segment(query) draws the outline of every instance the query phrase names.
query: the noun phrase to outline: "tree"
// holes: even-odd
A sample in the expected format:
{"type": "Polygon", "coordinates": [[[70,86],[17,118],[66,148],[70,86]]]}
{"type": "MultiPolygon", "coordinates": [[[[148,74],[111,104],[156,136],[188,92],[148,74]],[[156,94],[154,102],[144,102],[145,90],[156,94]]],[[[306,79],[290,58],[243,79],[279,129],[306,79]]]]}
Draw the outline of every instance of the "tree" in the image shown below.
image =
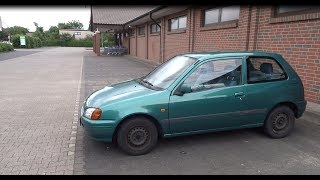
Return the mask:
{"type": "Polygon", "coordinates": [[[37,22],[33,22],[36,27],[37,29],[38,27],[38,23],[37,22]]]}
{"type": "Polygon", "coordinates": [[[45,33],[48,38],[49,39],[53,40],[54,39],[59,39],[59,28],[56,26],[51,26],[48,31],[45,32],[45,33]]]}
{"type": "Polygon", "coordinates": [[[91,31],[91,20],[89,23],[88,30],[91,31]]]}
{"type": "Polygon", "coordinates": [[[83,24],[77,20],[78,21],[73,20],[71,21],[70,21],[66,23],[58,23],[58,28],[61,29],[81,29],[83,28],[83,24]]]}
{"type": "Polygon", "coordinates": [[[43,27],[38,26],[38,23],[34,22],[34,24],[36,27],[36,31],[41,32],[39,33],[44,33],[43,27]]]}
{"type": "Polygon", "coordinates": [[[60,35],[60,40],[63,41],[69,41],[73,39],[73,36],[67,33],[64,33],[60,35]]]}
{"type": "Polygon", "coordinates": [[[65,23],[58,23],[58,28],[61,29],[72,29],[71,26],[70,26],[65,23]]]}
{"type": "Polygon", "coordinates": [[[3,29],[3,32],[7,34],[14,35],[18,34],[23,35],[24,35],[28,32],[30,31],[26,28],[19,26],[14,26],[12,27],[11,27],[3,29]]]}
{"type": "Polygon", "coordinates": [[[0,41],[8,41],[8,36],[7,32],[1,31],[0,32],[0,41]]]}
{"type": "Polygon", "coordinates": [[[59,33],[59,28],[56,26],[51,26],[48,31],[50,32],[48,33],[59,33]]]}
{"type": "Polygon", "coordinates": [[[74,20],[70,21],[66,24],[70,25],[73,29],[82,29],[83,28],[83,24],[81,22],[80,23],[78,19],[77,21],[74,20]]]}
{"type": "Polygon", "coordinates": [[[114,33],[101,33],[101,38],[102,36],[101,40],[105,41],[103,42],[104,46],[114,46],[116,44],[115,39],[114,33]]]}
{"type": "Polygon", "coordinates": [[[34,22],[35,27],[36,25],[36,31],[31,35],[34,37],[36,37],[43,41],[46,39],[45,34],[42,26],[41,28],[38,24],[39,23],[34,22]]]}

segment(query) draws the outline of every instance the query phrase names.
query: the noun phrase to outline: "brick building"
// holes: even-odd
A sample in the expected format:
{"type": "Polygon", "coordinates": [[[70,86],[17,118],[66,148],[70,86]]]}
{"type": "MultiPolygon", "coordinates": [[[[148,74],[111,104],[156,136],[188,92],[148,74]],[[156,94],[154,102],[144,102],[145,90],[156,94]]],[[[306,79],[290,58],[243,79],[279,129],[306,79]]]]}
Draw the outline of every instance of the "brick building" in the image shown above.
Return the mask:
{"type": "Polygon", "coordinates": [[[303,81],[305,89],[306,99],[312,102],[320,103],[320,12],[319,7],[301,6],[262,6],[243,5],[239,6],[216,7],[174,6],[144,7],[142,9],[135,7],[131,7],[129,11],[125,10],[127,18],[118,11],[112,15],[119,20],[113,19],[111,24],[107,22],[112,20],[103,14],[113,9],[114,13],[115,7],[92,7],[91,22],[91,27],[94,29],[98,28],[101,31],[112,31],[118,34],[121,45],[128,47],[130,55],[139,58],[158,63],[163,62],[179,53],[206,51],[233,50],[240,51],[264,51],[282,54],[298,73],[303,81]],[[101,17],[104,17],[105,24],[101,21],[101,17]],[[133,16],[130,11],[136,12],[133,16]],[[96,22],[100,19],[100,23],[96,22]]]}
{"type": "Polygon", "coordinates": [[[75,39],[84,39],[88,37],[91,37],[93,34],[93,32],[91,31],[79,29],[60,29],[59,32],[60,36],[62,34],[70,34],[70,35],[75,37],[75,39]]]}

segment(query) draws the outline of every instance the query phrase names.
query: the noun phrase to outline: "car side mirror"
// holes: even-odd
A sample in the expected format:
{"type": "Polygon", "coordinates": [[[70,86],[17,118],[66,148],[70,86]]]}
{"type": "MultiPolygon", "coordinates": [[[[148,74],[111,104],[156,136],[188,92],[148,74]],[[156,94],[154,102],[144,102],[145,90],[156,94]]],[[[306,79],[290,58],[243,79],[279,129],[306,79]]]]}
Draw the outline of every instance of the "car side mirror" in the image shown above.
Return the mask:
{"type": "Polygon", "coordinates": [[[192,92],[191,86],[189,84],[183,83],[180,88],[180,92],[183,94],[192,92]]]}

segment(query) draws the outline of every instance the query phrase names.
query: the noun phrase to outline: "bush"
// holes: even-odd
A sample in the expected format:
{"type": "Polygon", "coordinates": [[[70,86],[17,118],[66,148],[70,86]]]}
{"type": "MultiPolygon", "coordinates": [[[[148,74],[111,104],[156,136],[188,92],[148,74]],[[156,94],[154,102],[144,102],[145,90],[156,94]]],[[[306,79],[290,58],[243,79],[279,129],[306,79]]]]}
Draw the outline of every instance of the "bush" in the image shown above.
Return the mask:
{"type": "MultiPolygon", "coordinates": [[[[22,46],[21,48],[36,48],[41,47],[45,44],[41,41],[41,39],[37,37],[28,36],[25,36],[26,38],[26,46],[22,46]]],[[[13,47],[16,48],[20,48],[20,36],[22,35],[14,35],[13,37],[12,35],[12,39],[13,47]]]]}
{"type": "Polygon", "coordinates": [[[14,49],[12,45],[4,43],[0,43],[0,52],[4,52],[13,51],[14,49]]]}
{"type": "MultiPolygon", "coordinates": [[[[26,36],[26,46],[21,47],[22,48],[36,48],[44,46],[53,46],[72,47],[92,47],[93,45],[92,38],[78,39],[78,40],[73,37],[69,34],[62,34],[61,36],[60,34],[60,39],[49,39],[45,41],[42,41],[40,38],[31,36],[26,36]]],[[[13,47],[18,48],[20,48],[20,39],[20,35],[13,35],[12,38],[13,47]]]]}
{"type": "Polygon", "coordinates": [[[75,40],[71,40],[64,43],[63,45],[67,47],[92,47],[93,45],[93,44],[92,40],[83,40],[81,39],[77,40],[73,39],[75,40]]]}
{"type": "Polygon", "coordinates": [[[32,37],[33,45],[35,48],[40,47],[44,46],[43,45],[43,44],[40,38],[36,37],[32,37]]]}
{"type": "Polygon", "coordinates": [[[48,46],[61,46],[61,41],[58,39],[52,39],[54,40],[49,40],[45,42],[45,45],[48,46]]]}
{"type": "Polygon", "coordinates": [[[60,40],[63,41],[67,42],[70,41],[74,39],[74,35],[73,37],[72,35],[67,33],[64,33],[60,35],[60,40]]]}
{"type": "Polygon", "coordinates": [[[113,41],[107,40],[105,40],[103,44],[105,45],[103,46],[113,46],[117,44],[113,41]]]}
{"type": "Polygon", "coordinates": [[[34,48],[34,42],[32,37],[30,36],[26,36],[26,48],[34,48]]]}
{"type": "Polygon", "coordinates": [[[16,48],[20,48],[20,35],[13,35],[11,38],[11,42],[13,43],[13,47],[16,48]]]}

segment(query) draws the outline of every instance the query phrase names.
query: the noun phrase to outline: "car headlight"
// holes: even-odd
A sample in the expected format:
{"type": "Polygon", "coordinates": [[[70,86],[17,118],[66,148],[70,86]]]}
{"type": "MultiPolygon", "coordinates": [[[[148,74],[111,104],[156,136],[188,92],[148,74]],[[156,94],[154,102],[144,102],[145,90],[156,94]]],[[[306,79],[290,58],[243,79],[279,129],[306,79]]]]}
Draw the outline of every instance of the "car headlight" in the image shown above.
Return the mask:
{"type": "Polygon", "coordinates": [[[84,116],[92,120],[97,120],[101,117],[102,111],[101,109],[97,108],[89,108],[85,110],[84,116]]]}

